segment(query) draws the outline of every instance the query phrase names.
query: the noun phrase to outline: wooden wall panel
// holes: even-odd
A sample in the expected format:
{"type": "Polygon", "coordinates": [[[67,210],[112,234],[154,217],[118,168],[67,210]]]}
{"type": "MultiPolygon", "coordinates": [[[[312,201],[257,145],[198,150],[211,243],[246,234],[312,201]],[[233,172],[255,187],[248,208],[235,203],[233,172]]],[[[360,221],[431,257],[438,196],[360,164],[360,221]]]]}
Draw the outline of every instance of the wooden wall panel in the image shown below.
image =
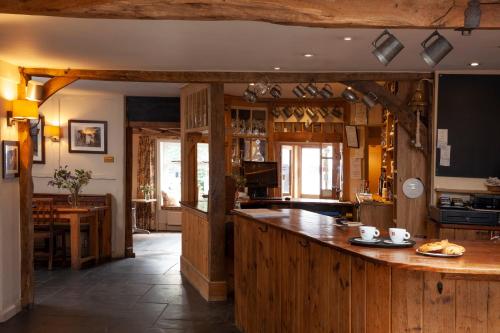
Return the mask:
{"type": "Polygon", "coordinates": [[[351,333],[365,333],[366,315],[366,272],[365,261],[358,257],[353,257],[351,261],[351,333]]]}
{"type": "Polygon", "coordinates": [[[366,262],[366,326],[367,332],[380,333],[385,333],[390,332],[391,326],[391,297],[390,293],[391,279],[391,268],[388,266],[366,262]]]}
{"type": "Polygon", "coordinates": [[[392,269],[391,280],[391,315],[392,321],[391,326],[392,332],[421,332],[423,327],[423,295],[424,289],[423,272],[398,269],[392,269]]]}
{"type": "Polygon", "coordinates": [[[300,333],[299,329],[300,311],[298,308],[299,296],[299,256],[299,252],[298,238],[292,234],[288,233],[283,233],[282,238],[281,260],[282,264],[282,280],[281,291],[282,295],[281,302],[281,332],[300,333]]]}
{"type": "Polygon", "coordinates": [[[445,280],[441,279],[441,274],[437,273],[426,272],[424,275],[424,305],[423,310],[424,332],[429,333],[455,332],[455,280],[445,280]]]}
{"type": "Polygon", "coordinates": [[[487,332],[488,320],[488,281],[456,280],[456,312],[455,316],[457,333],[480,332],[487,332]]]}
{"type": "Polygon", "coordinates": [[[184,259],[188,261],[201,273],[207,278],[209,272],[208,265],[208,254],[206,250],[208,247],[208,222],[206,218],[201,217],[197,214],[193,213],[191,210],[184,208],[182,216],[182,255],[184,259]]]}
{"type": "Polygon", "coordinates": [[[488,333],[500,333],[500,281],[490,281],[488,287],[487,307],[488,311],[487,318],[488,323],[487,330],[488,333]]]}

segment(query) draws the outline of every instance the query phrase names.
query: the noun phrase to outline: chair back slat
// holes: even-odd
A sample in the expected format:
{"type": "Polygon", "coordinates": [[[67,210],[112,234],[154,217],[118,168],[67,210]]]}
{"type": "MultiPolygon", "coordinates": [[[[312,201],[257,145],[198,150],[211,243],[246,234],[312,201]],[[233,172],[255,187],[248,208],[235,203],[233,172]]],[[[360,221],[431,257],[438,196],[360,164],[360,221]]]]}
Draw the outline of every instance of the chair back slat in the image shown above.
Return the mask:
{"type": "Polygon", "coordinates": [[[33,198],[33,204],[32,208],[33,222],[35,226],[40,226],[45,225],[49,226],[53,224],[55,220],[54,203],[54,198],[33,198]]]}

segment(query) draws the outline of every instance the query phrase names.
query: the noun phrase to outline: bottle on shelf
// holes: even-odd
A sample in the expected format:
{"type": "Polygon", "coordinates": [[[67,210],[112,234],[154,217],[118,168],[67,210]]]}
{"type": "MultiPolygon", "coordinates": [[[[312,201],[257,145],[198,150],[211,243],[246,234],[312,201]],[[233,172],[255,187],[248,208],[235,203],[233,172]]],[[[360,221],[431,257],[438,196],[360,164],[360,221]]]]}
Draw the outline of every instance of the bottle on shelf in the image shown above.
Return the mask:
{"type": "Polygon", "coordinates": [[[383,183],[384,183],[386,177],[386,173],[385,169],[381,169],[381,174],[379,178],[378,185],[378,195],[381,196],[382,196],[383,183]]]}
{"type": "Polygon", "coordinates": [[[382,193],[382,197],[384,200],[388,200],[388,182],[384,180],[383,184],[382,193]]]}

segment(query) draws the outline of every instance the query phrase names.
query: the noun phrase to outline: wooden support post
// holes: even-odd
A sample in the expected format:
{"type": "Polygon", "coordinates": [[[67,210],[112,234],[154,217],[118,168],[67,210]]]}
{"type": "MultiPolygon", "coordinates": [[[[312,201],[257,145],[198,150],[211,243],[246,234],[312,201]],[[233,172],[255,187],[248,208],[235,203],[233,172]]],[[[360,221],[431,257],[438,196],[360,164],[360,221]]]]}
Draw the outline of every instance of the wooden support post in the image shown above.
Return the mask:
{"type": "Polygon", "coordinates": [[[19,182],[20,194],[20,222],[21,244],[21,303],[22,307],[29,307],[34,303],[33,254],[33,235],[32,206],[33,188],[32,173],[33,151],[33,144],[30,132],[30,123],[25,121],[20,121],[18,124],[18,137],[20,144],[20,178],[19,182]]]}
{"type": "Polygon", "coordinates": [[[226,277],[225,270],[225,162],[224,158],[225,148],[224,105],[224,85],[221,83],[212,83],[209,87],[209,93],[208,122],[209,128],[208,132],[209,140],[209,159],[210,163],[209,172],[209,210],[208,214],[209,228],[209,276],[211,281],[225,281],[226,277]]]}

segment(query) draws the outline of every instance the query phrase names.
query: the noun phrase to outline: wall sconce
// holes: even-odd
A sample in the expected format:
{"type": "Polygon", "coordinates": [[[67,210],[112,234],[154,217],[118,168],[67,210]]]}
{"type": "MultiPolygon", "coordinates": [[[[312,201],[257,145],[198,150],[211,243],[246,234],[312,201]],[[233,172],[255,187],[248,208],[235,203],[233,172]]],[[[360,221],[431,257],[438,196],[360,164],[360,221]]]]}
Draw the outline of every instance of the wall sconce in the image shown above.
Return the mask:
{"type": "Polygon", "coordinates": [[[38,107],[38,103],[33,101],[25,100],[14,100],[12,103],[12,111],[7,111],[7,125],[12,127],[14,121],[33,120],[38,120],[39,118],[38,107]]]}
{"type": "Polygon", "coordinates": [[[53,142],[59,142],[61,137],[61,131],[59,126],[51,125],[45,125],[44,128],[44,136],[48,138],[53,142]]]}
{"type": "Polygon", "coordinates": [[[32,80],[31,79],[28,83],[26,90],[26,99],[32,101],[41,101],[43,98],[43,86],[44,85],[39,82],[32,80]]]}

